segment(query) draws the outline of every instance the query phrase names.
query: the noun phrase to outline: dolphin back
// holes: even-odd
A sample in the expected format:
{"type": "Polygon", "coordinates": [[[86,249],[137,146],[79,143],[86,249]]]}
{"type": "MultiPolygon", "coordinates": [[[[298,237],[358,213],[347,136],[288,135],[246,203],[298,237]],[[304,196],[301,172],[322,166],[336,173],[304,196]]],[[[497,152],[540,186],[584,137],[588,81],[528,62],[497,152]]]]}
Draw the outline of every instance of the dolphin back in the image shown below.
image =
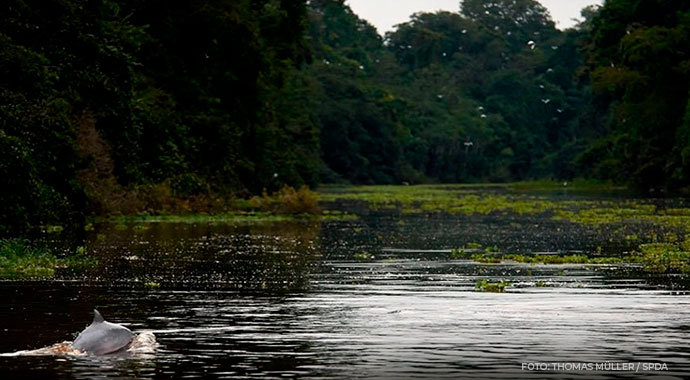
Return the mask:
{"type": "Polygon", "coordinates": [[[127,328],[121,325],[112,323],[105,321],[98,311],[94,310],[94,320],[87,328],[82,331],[72,344],[73,347],[85,352],[98,355],[102,355],[116,352],[125,348],[130,344],[135,335],[127,328]]]}

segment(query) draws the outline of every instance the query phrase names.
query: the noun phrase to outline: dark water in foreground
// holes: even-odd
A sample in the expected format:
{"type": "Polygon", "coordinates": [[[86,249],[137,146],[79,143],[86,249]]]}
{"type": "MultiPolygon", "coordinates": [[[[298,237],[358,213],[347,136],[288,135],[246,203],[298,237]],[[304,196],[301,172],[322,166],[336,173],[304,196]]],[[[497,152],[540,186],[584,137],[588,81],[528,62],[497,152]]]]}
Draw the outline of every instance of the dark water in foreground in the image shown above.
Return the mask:
{"type": "Polygon", "coordinates": [[[0,282],[0,353],[35,348],[74,338],[90,321],[92,307],[98,307],[107,320],[125,324],[134,331],[154,331],[160,346],[155,354],[127,357],[0,357],[0,377],[4,379],[37,377],[52,378],[449,378],[637,378],[680,379],[690,377],[690,295],[611,268],[590,266],[483,265],[451,258],[445,250],[473,242],[505,248],[551,251],[590,251],[595,247],[618,245],[598,232],[533,217],[523,219],[403,216],[381,213],[348,222],[303,222],[233,226],[166,224],[120,227],[102,226],[88,238],[87,250],[100,258],[100,266],[88,275],[61,274],[59,281],[0,282]],[[606,371],[522,371],[522,362],[607,363],[606,371]],[[474,286],[477,279],[509,280],[514,284],[504,293],[475,292],[474,286]],[[652,371],[636,363],[655,362],[660,370],[652,371]]]}

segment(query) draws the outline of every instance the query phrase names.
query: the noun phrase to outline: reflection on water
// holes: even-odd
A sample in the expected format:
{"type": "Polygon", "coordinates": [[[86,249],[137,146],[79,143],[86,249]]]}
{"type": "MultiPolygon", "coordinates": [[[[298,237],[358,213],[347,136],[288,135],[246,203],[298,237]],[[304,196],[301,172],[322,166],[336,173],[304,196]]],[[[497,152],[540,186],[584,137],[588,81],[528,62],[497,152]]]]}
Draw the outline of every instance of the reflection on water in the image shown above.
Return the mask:
{"type": "Polygon", "coordinates": [[[269,289],[273,291],[301,290],[309,286],[308,272],[321,255],[318,249],[320,224],[316,222],[298,222],[242,226],[160,223],[124,226],[120,225],[106,225],[93,235],[89,243],[89,251],[97,255],[102,262],[101,269],[90,274],[89,280],[109,283],[116,282],[133,285],[140,283],[154,283],[168,287],[199,288],[217,287],[241,289],[269,289]]]}
{"type": "Polygon", "coordinates": [[[87,251],[99,257],[100,265],[90,273],[77,275],[63,272],[57,281],[0,282],[2,333],[0,352],[34,349],[74,338],[89,322],[93,307],[138,333],[154,332],[160,345],[154,354],[141,357],[0,357],[1,378],[40,376],[51,378],[474,378],[630,378],[631,372],[521,372],[522,362],[664,362],[669,371],[644,373],[645,378],[681,379],[690,376],[690,297],[655,285],[642,278],[621,277],[617,271],[601,266],[486,265],[450,259],[448,250],[470,242],[527,250],[590,250],[598,245],[621,249],[625,244],[594,231],[531,217],[521,228],[515,220],[462,217],[432,217],[380,214],[349,222],[304,222],[246,225],[212,225],[158,224],[131,226],[101,225],[87,240],[87,251]],[[506,294],[475,292],[477,279],[512,280],[506,294]]]}

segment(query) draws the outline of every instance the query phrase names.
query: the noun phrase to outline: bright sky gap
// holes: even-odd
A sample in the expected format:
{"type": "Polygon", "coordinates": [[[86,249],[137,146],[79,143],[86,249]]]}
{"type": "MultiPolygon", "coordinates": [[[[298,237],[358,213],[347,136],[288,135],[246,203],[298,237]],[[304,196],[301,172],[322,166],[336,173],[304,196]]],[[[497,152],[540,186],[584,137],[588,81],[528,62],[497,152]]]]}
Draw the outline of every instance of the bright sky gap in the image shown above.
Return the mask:
{"type": "MultiPolygon", "coordinates": [[[[460,10],[460,0],[346,0],[355,14],[373,24],[381,35],[393,30],[395,25],[408,21],[413,13],[420,12],[433,12],[441,10],[456,12],[460,10]]],[[[541,0],[540,2],[548,9],[558,29],[564,29],[574,26],[580,17],[580,10],[589,5],[602,4],[603,0],[541,0]]]]}

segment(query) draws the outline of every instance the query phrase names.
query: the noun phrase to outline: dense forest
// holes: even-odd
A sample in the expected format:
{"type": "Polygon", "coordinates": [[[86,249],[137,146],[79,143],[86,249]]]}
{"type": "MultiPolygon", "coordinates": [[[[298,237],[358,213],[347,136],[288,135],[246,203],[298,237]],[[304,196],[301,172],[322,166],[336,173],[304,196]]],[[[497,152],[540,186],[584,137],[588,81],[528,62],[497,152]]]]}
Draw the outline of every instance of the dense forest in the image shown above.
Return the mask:
{"type": "Polygon", "coordinates": [[[500,182],[540,178],[566,180],[577,177],[611,180],[647,191],[682,191],[690,186],[690,2],[683,0],[607,0],[602,7],[583,9],[583,21],[573,29],[557,30],[546,9],[535,0],[459,1],[458,12],[419,13],[382,37],[341,0],[200,0],[181,2],[154,0],[6,0],[0,7],[0,230],[3,234],[37,224],[77,222],[87,215],[156,209],[155,201],[166,197],[183,199],[216,195],[246,196],[289,186],[339,182],[361,184],[500,182]]]}

